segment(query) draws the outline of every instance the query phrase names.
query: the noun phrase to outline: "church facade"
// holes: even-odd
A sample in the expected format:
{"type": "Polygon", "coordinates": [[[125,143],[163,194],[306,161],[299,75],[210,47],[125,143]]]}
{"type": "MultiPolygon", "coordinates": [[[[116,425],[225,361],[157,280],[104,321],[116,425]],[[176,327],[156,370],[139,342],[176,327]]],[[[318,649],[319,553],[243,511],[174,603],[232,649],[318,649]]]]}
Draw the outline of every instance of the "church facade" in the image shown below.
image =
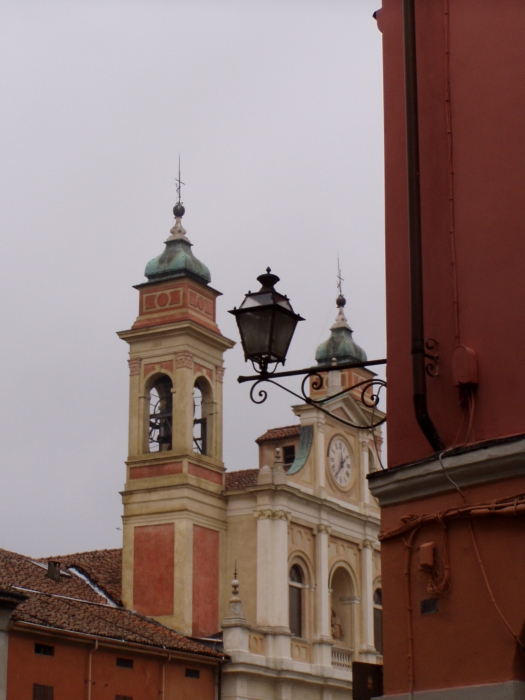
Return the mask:
{"type": "Polygon", "coordinates": [[[222,699],[346,699],[352,684],[352,661],[382,663],[381,583],[378,504],[368,491],[366,475],[378,468],[381,430],[368,427],[380,413],[363,403],[360,391],[340,392],[374,376],[367,368],[337,370],[337,362],[363,361],[364,352],[354,341],[344,313],[344,297],[338,299],[338,313],[329,339],[318,348],[317,361],[331,362],[334,368],[310,387],[311,395],[324,400],[330,416],[307,404],[292,407],[298,423],[268,431],[259,438],[259,467],[239,472],[227,472],[222,459],[222,403],[223,355],[234,343],[222,335],[216,323],[215,306],[218,292],[211,287],[209,270],[193,254],[181,220],[185,209],[180,203],[174,208],[175,222],[163,253],[146,266],[147,282],[139,286],[139,316],[131,329],[118,334],[130,347],[129,451],[124,492],[122,597],[124,605],[200,641],[223,637],[224,650],[232,660],[223,668],[222,699]]]}

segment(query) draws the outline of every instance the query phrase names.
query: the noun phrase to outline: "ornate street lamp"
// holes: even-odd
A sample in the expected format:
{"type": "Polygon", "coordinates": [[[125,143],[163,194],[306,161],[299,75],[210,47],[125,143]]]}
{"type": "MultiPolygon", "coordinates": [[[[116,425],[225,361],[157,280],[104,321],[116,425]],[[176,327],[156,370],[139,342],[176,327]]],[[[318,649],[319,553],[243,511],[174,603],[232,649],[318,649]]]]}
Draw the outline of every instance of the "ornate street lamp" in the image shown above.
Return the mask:
{"type": "Polygon", "coordinates": [[[332,328],[333,332],[340,332],[345,337],[340,340],[349,353],[326,364],[326,359],[316,366],[302,369],[276,372],[278,363],[285,364],[286,357],[297,323],[305,319],[294,312],[288,297],[279,293],[274,288],[279,279],[268,267],[266,272],[257,278],[262,288],[256,293],[248,292],[240,307],[230,311],[236,318],[246,361],[251,361],[257,374],[237,377],[239,383],[254,382],[250,390],[250,399],[256,403],[263,403],[267,397],[267,392],[259,386],[265,382],[275,385],[346,425],[358,428],[374,429],[385,421],[386,417],[376,418],[375,413],[381,389],[387,385],[384,381],[374,376],[347,387],[335,394],[316,400],[309,395],[309,389],[319,390],[323,385],[323,373],[351,368],[359,368],[386,364],[386,360],[367,361],[365,352],[361,351],[361,358],[357,352],[358,348],[351,340],[352,333],[342,309],[346,303],[341,291],[338,298],[339,316],[332,328]],[[357,389],[361,390],[361,403],[371,410],[370,422],[360,425],[332,413],[323,405],[341,395],[357,389]],[[302,376],[301,395],[275,381],[279,377],[302,376]]]}
{"type": "Polygon", "coordinates": [[[288,297],[277,292],[274,287],[280,279],[277,275],[271,273],[269,266],[264,273],[257,278],[261,285],[261,289],[257,292],[248,292],[240,307],[230,311],[236,318],[246,361],[252,361],[254,368],[262,377],[269,375],[268,368],[271,364],[285,363],[286,357],[297,323],[305,319],[294,312],[288,297]]]}

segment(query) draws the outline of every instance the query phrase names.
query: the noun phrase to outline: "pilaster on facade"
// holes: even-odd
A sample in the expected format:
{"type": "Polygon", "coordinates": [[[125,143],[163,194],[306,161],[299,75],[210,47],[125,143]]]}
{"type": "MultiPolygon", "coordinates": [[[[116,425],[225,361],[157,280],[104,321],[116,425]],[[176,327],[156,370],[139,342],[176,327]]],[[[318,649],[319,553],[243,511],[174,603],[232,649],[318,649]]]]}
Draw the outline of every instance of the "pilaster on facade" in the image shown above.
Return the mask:
{"type": "Polygon", "coordinates": [[[371,663],[375,662],[377,654],[374,643],[374,619],[373,596],[373,567],[374,541],[370,539],[366,539],[362,541],[361,556],[361,624],[362,634],[361,645],[359,651],[361,660],[366,661],[371,663]]]}
{"type": "Polygon", "coordinates": [[[360,499],[362,503],[367,505],[371,503],[371,497],[366,476],[369,472],[369,438],[367,433],[360,433],[358,442],[360,453],[360,486],[361,488],[360,499]]]}
{"type": "Polygon", "coordinates": [[[316,626],[314,640],[314,662],[322,666],[332,666],[332,651],[333,641],[330,626],[330,618],[331,614],[330,605],[329,576],[329,550],[328,546],[331,527],[325,523],[321,523],[317,526],[316,545],[316,578],[317,582],[315,600],[316,606],[316,626]]]}
{"type": "Polygon", "coordinates": [[[315,438],[316,442],[315,448],[316,452],[316,464],[320,467],[316,471],[317,486],[316,491],[316,495],[321,498],[326,497],[326,474],[324,469],[326,448],[325,439],[325,431],[326,423],[324,415],[317,411],[316,430],[315,438]]]}

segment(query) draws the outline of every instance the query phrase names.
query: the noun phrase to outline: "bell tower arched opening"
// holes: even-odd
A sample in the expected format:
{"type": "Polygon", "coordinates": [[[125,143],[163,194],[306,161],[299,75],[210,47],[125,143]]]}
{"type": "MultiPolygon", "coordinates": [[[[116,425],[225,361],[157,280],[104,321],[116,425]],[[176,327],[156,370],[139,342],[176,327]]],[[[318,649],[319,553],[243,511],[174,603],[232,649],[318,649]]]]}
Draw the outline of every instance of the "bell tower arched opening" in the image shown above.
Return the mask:
{"type": "Polygon", "coordinates": [[[156,377],[150,387],[149,392],[149,438],[148,442],[149,452],[162,452],[172,450],[173,422],[172,390],[173,386],[171,379],[167,375],[163,374],[156,377]]]}
{"type": "Polygon", "coordinates": [[[207,380],[203,377],[198,377],[193,388],[193,451],[206,456],[213,456],[213,431],[214,405],[212,389],[207,380]]]}

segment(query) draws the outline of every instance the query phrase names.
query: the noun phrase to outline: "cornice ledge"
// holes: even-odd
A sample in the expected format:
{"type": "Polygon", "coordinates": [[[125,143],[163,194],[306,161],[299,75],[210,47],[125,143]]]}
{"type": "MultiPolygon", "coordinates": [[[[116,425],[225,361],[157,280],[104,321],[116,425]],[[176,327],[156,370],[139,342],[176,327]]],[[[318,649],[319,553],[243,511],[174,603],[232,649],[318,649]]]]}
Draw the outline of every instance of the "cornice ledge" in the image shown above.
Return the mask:
{"type": "Polygon", "coordinates": [[[456,487],[447,479],[446,473],[460,487],[464,488],[525,475],[525,438],[507,442],[483,446],[465,453],[442,457],[446,475],[438,459],[434,457],[427,460],[397,468],[374,472],[369,475],[369,487],[371,492],[379,501],[381,507],[453,491],[456,487]]]}

